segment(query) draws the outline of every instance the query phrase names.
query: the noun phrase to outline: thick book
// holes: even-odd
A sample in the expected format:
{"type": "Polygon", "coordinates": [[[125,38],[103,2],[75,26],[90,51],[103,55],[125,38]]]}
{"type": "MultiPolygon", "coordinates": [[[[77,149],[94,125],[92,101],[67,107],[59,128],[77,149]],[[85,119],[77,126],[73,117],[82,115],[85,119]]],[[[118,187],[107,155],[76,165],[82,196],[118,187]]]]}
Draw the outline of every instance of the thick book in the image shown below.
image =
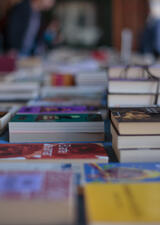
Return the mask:
{"type": "Polygon", "coordinates": [[[107,99],[108,103],[108,107],[127,107],[135,107],[139,106],[140,107],[144,106],[145,107],[150,106],[155,104],[155,94],[149,94],[151,93],[145,94],[136,94],[118,93],[109,93],[107,99]]]}
{"type": "Polygon", "coordinates": [[[119,135],[115,128],[114,128],[112,124],[111,126],[112,142],[113,148],[118,149],[144,149],[151,148],[155,149],[160,147],[160,135],[154,135],[150,134],[146,135],[119,135]]]}
{"type": "Polygon", "coordinates": [[[151,94],[156,94],[157,88],[157,81],[153,79],[147,79],[143,78],[139,79],[130,79],[120,78],[118,79],[113,79],[109,80],[108,87],[108,89],[109,93],[113,93],[132,94],[151,94]]]}
{"type": "Polygon", "coordinates": [[[93,163],[84,165],[84,169],[85,183],[129,183],[150,182],[160,182],[160,163],[156,162],[158,163],[121,163],[101,164],[97,164],[93,163]]]}
{"type": "Polygon", "coordinates": [[[155,135],[160,134],[160,108],[158,107],[148,107],[144,108],[123,108],[111,109],[111,118],[112,122],[119,133],[119,134],[124,135],[150,135],[154,134],[155,135]]]}
{"type": "Polygon", "coordinates": [[[61,114],[68,113],[66,114],[79,113],[95,113],[101,110],[100,109],[100,108],[93,106],[47,106],[24,106],[16,113],[19,114],[61,114]]]}
{"type": "Polygon", "coordinates": [[[159,196],[160,188],[160,183],[148,183],[126,184],[127,183],[121,184],[96,183],[92,183],[86,185],[84,189],[85,197],[86,213],[88,224],[101,225],[108,224],[106,225],[113,224],[125,224],[129,225],[138,224],[148,224],[146,225],[159,224],[160,222],[160,194],[159,196]]]}
{"type": "Polygon", "coordinates": [[[87,143],[83,144],[79,143],[73,144],[61,143],[59,144],[1,144],[0,147],[0,161],[3,160],[33,160],[37,161],[54,160],[54,162],[61,162],[65,163],[70,162],[108,162],[108,156],[104,147],[102,144],[94,143],[87,143]]]}
{"type": "Polygon", "coordinates": [[[126,149],[117,149],[117,148],[113,146],[114,151],[116,155],[120,162],[155,162],[160,161],[160,148],[146,148],[126,149]]]}
{"type": "Polygon", "coordinates": [[[69,172],[63,172],[49,171],[45,172],[35,171],[24,171],[4,172],[0,171],[0,202],[1,220],[1,224],[15,224],[20,225],[25,223],[33,225],[44,224],[73,224],[75,221],[75,199],[73,179],[73,175],[69,172]]]}

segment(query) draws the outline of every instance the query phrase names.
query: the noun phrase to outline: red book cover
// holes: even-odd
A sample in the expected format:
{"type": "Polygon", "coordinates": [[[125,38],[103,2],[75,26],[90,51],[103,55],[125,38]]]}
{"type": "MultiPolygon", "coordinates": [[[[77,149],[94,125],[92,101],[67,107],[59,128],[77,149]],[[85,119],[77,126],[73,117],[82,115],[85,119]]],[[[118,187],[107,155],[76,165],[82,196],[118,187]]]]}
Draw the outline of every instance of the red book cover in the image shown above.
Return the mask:
{"type": "Polygon", "coordinates": [[[108,158],[106,151],[103,146],[104,145],[95,143],[85,144],[65,144],[61,143],[63,144],[1,144],[0,147],[0,159],[52,159],[101,159],[108,158]]]}
{"type": "Polygon", "coordinates": [[[15,172],[0,172],[0,199],[3,200],[34,200],[38,199],[38,200],[42,199],[50,201],[63,201],[67,200],[70,196],[72,189],[73,182],[73,178],[72,173],[68,172],[57,172],[53,171],[43,172],[23,172],[17,171],[15,172]]]}

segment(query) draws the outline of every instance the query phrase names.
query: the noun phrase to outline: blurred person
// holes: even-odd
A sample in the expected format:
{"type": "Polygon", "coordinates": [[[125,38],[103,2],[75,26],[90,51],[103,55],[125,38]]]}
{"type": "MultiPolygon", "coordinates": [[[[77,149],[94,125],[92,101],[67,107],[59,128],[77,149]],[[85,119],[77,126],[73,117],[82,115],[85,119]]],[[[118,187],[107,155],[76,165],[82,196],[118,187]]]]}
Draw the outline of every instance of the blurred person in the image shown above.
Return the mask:
{"type": "Polygon", "coordinates": [[[149,8],[150,10],[146,25],[142,36],[140,47],[141,52],[145,54],[152,54],[156,57],[159,57],[160,55],[160,0],[149,0],[149,8]]]}
{"type": "Polygon", "coordinates": [[[31,55],[34,51],[36,47],[36,41],[38,37],[39,31],[41,26],[42,18],[41,12],[44,11],[50,10],[53,6],[55,2],[55,0],[21,0],[23,1],[18,4],[12,9],[8,18],[7,25],[5,29],[4,36],[4,46],[6,51],[16,50],[20,55],[25,55],[23,56],[31,55]]]}

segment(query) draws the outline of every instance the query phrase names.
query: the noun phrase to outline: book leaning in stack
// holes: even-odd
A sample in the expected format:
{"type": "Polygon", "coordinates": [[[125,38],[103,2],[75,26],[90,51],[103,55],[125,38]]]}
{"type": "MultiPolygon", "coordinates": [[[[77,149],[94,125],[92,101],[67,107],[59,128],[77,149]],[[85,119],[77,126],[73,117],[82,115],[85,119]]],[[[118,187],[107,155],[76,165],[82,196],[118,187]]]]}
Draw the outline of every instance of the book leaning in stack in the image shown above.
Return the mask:
{"type": "Polygon", "coordinates": [[[160,108],[156,107],[148,107],[146,108],[123,108],[111,109],[111,122],[112,120],[111,128],[113,148],[117,156],[121,162],[129,161],[133,162],[133,161],[137,162],[152,161],[160,161],[160,108]]]}

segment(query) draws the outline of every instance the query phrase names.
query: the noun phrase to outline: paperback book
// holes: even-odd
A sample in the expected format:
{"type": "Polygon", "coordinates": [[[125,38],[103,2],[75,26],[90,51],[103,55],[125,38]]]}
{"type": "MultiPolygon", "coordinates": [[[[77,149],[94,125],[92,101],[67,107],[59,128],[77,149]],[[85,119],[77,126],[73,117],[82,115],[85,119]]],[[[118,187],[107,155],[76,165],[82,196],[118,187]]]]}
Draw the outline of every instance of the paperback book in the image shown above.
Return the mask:
{"type": "Polygon", "coordinates": [[[150,182],[160,182],[160,163],[156,162],[158,163],[121,163],[101,164],[94,164],[96,163],[89,164],[85,164],[84,167],[85,182],[88,183],[129,183],[150,182]]]}

